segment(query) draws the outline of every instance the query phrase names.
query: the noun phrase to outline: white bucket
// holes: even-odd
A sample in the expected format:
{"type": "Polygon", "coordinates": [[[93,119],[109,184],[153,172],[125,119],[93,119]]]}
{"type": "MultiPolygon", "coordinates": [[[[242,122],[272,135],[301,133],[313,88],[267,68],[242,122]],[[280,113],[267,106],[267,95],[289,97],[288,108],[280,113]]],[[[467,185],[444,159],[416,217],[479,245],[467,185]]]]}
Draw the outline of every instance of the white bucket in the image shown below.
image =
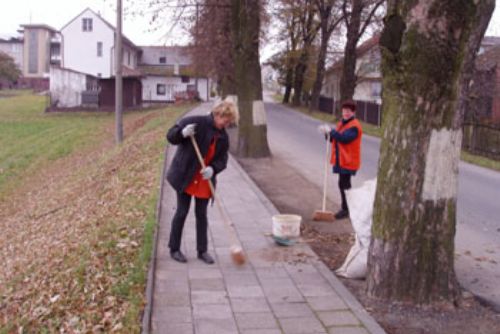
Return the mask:
{"type": "Polygon", "coordinates": [[[284,238],[290,238],[299,237],[300,231],[301,216],[297,215],[289,214],[279,214],[272,217],[273,224],[272,228],[272,232],[274,236],[284,238]]]}

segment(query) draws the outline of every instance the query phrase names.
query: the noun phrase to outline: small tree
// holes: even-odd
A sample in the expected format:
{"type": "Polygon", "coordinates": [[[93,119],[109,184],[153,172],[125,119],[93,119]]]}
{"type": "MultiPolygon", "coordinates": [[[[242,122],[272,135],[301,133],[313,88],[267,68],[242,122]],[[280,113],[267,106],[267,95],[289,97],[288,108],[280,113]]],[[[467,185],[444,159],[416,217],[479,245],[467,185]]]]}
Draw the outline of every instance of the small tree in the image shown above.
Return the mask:
{"type": "Polygon", "coordinates": [[[0,51],[0,80],[5,80],[9,82],[14,82],[18,80],[21,75],[21,71],[15,63],[13,58],[7,54],[3,52],[0,51]]]}

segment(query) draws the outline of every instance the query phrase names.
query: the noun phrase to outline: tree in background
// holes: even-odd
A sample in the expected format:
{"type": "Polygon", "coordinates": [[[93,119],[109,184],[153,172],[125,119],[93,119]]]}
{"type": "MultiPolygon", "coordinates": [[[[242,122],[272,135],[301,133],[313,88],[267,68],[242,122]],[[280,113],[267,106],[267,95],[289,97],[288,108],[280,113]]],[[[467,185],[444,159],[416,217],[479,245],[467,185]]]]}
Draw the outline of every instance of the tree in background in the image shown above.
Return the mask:
{"type": "Polygon", "coordinates": [[[344,51],[343,67],[340,82],[340,101],[352,99],[356,85],[356,77],[355,73],[357,56],[356,55],[356,48],[360,39],[363,35],[368,27],[377,16],[379,10],[385,2],[385,0],[343,0],[342,10],[346,31],[346,41],[344,51]]]}
{"type": "Polygon", "coordinates": [[[316,66],[316,76],[312,91],[310,109],[318,109],[319,105],[319,99],[324,79],[327,53],[329,44],[332,34],[342,21],[343,17],[342,14],[343,12],[339,10],[338,5],[342,2],[339,0],[314,0],[313,3],[318,13],[320,28],[320,43],[316,66]]]}
{"type": "Polygon", "coordinates": [[[238,99],[238,105],[240,113],[240,120],[236,152],[240,157],[265,157],[270,155],[267,139],[267,124],[264,106],[262,99],[262,89],[261,70],[259,56],[259,49],[262,5],[260,1],[231,0],[232,48],[235,72],[236,91],[238,99]]]}
{"type": "Polygon", "coordinates": [[[21,75],[21,71],[15,63],[13,58],[7,54],[3,52],[0,51],[0,80],[4,80],[8,82],[14,82],[18,80],[21,75]]]}
{"type": "Polygon", "coordinates": [[[382,140],[378,174],[378,183],[373,216],[372,240],[369,251],[367,285],[368,294],[377,298],[424,303],[439,301],[457,302],[460,297],[460,293],[454,270],[454,240],[456,224],[456,207],[458,168],[462,138],[462,127],[465,98],[469,84],[475,56],[495,6],[495,0],[419,0],[410,2],[398,0],[389,0],[384,29],[380,41],[382,54],[384,134],[382,140]]]}

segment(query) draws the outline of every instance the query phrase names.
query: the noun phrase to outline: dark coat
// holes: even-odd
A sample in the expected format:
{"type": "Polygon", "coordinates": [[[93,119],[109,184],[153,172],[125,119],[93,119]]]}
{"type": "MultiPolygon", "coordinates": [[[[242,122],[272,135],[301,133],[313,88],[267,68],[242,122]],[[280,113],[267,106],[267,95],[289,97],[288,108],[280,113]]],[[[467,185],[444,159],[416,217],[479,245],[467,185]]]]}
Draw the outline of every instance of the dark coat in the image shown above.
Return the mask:
{"type": "Polygon", "coordinates": [[[204,116],[194,116],[182,118],[171,128],[167,131],[167,140],[172,144],[177,146],[177,150],[167,173],[167,180],[177,192],[184,192],[196,173],[200,171],[201,167],[190,139],[182,137],[182,129],[187,125],[193,123],[197,124],[195,130],[195,138],[203,157],[207,154],[212,138],[217,135],[215,154],[209,165],[213,168],[214,172],[212,180],[215,187],[217,174],[226,168],[228,159],[229,141],[227,133],[224,129],[220,130],[215,127],[212,114],[204,116]]]}

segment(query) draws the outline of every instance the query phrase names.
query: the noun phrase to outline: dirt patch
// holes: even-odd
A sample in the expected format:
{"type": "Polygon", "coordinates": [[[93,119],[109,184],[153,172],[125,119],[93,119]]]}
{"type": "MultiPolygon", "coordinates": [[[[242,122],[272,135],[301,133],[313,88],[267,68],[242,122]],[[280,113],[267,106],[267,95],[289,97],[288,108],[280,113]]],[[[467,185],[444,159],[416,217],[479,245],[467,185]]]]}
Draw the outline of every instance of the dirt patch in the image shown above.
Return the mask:
{"type": "MultiPolygon", "coordinates": [[[[291,166],[276,157],[263,159],[239,159],[240,163],[249,175],[267,196],[280,212],[285,213],[297,214],[303,216],[302,236],[325,264],[332,270],[338,268],[343,262],[354,240],[352,227],[348,219],[330,223],[314,222],[311,218],[312,213],[320,208],[321,202],[321,189],[313,185],[291,166]]],[[[463,293],[464,298],[458,307],[450,307],[446,305],[435,305],[422,307],[374,300],[365,295],[365,280],[357,280],[341,279],[344,284],[364,306],[366,309],[389,334],[471,334],[500,334],[500,315],[488,307],[481,304],[474,296],[467,292],[463,293]]],[[[280,256],[278,253],[271,256],[280,256]]]]}

